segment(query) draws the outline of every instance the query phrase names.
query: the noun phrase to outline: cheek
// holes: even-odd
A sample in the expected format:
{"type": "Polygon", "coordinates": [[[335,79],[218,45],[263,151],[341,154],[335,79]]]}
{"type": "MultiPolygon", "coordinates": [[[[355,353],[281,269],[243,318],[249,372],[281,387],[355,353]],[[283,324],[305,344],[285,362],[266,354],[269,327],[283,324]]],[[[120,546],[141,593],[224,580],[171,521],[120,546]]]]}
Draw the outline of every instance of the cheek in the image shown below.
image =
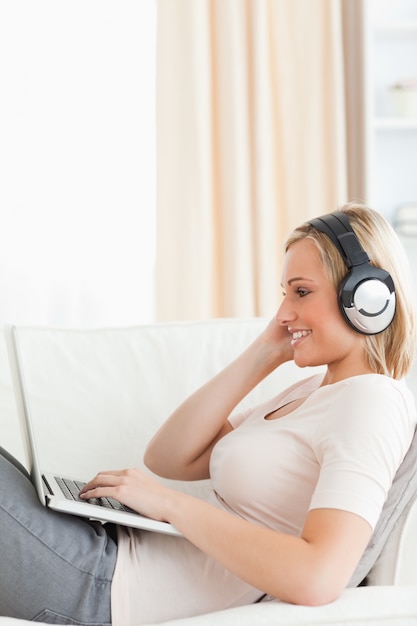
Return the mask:
{"type": "Polygon", "coordinates": [[[317,312],[317,316],[320,320],[320,336],[321,340],[326,340],[327,347],[331,348],[333,342],[335,342],[334,347],[340,346],[341,342],[350,341],[356,338],[358,333],[350,327],[339,307],[337,300],[330,301],[330,298],[317,312]]]}
{"type": "Polygon", "coordinates": [[[346,324],[342,313],[339,307],[338,300],[333,294],[324,299],[316,310],[317,317],[319,318],[321,323],[325,326],[327,321],[329,327],[337,326],[340,327],[346,324]]]}
{"type": "Polygon", "coordinates": [[[349,352],[350,350],[354,349],[357,343],[359,335],[355,330],[351,328],[347,321],[344,318],[340,311],[337,316],[334,316],[325,337],[322,335],[323,342],[326,350],[331,353],[349,352]]]}

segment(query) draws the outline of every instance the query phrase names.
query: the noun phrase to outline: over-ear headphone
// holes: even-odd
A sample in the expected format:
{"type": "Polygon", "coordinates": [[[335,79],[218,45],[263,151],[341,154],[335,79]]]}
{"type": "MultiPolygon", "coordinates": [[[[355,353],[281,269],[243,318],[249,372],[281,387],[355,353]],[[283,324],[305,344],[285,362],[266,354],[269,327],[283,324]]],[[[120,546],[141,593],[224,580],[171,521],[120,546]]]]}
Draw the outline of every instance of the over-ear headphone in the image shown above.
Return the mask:
{"type": "Polygon", "coordinates": [[[339,308],[350,326],[358,332],[367,335],[379,334],[390,325],[395,315],[396,303],[395,287],[391,275],[385,270],[372,266],[368,255],[360,243],[350,224],[347,215],[341,212],[336,212],[313,219],[308,223],[328,236],[339,251],[349,271],[339,286],[338,293],[339,308]]]}

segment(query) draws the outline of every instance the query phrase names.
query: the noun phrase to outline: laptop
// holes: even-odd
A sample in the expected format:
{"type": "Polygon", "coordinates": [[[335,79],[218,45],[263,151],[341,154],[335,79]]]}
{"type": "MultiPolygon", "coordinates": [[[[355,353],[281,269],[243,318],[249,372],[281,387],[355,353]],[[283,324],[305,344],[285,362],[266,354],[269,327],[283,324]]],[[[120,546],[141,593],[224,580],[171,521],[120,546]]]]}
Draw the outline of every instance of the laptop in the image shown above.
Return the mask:
{"type": "Polygon", "coordinates": [[[78,494],[82,486],[88,481],[70,476],[62,476],[54,472],[42,472],[36,442],[35,424],[32,418],[25,385],[25,379],[16,326],[6,325],[4,329],[14,393],[23,436],[23,444],[26,452],[30,476],[42,504],[54,510],[103,522],[108,522],[145,530],[173,535],[183,536],[175,527],[170,524],[141,515],[111,498],[103,498],[86,501],[79,498],[78,494]]]}

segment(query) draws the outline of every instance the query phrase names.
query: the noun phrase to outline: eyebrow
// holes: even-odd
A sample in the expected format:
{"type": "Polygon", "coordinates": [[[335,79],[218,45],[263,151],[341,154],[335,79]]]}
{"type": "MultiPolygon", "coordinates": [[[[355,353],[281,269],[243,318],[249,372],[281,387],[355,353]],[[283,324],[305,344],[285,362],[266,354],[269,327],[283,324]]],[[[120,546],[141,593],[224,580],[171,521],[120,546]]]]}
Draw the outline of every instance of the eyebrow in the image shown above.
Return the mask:
{"type": "Polygon", "coordinates": [[[314,280],[309,278],[303,277],[295,277],[288,280],[288,285],[290,285],[294,282],[302,281],[313,282],[314,282],[314,280]]]}

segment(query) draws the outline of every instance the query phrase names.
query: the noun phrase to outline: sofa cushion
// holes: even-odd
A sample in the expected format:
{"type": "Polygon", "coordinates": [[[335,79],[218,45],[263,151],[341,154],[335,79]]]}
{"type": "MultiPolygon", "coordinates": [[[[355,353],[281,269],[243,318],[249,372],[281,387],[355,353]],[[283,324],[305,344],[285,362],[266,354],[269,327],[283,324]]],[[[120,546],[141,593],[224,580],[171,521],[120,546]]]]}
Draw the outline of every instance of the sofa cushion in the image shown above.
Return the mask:
{"type": "MultiPolygon", "coordinates": [[[[102,469],[142,465],[143,451],[154,432],[180,402],[240,353],[264,328],[266,319],[250,320],[214,320],[207,322],[181,322],[122,328],[91,329],[39,328],[19,327],[18,334],[24,365],[26,386],[30,399],[30,407],[39,437],[39,450],[43,467],[51,471],[74,471],[82,477],[88,477],[102,469]]],[[[2,445],[27,463],[23,455],[3,341],[0,352],[2,414],[2,445]]],[[[275,372],[252,392],[236,410],[257,404],[308,373],[292,364],[286,364],[275,372]]]]}
{"type": "MultiPolygon", "coordinates": [[[[417,490],[417,431],[416,431],[409,449],[400,467],[397,472],[380,517],[370,541],[351,579],[349,586],[357,586],[364,580],[376,563],[398,522],[410,503],[414,500],[417,490]]],[[[385,573],[386,578],[383,584],[392,584],[386,568],[385,573]]]]}

